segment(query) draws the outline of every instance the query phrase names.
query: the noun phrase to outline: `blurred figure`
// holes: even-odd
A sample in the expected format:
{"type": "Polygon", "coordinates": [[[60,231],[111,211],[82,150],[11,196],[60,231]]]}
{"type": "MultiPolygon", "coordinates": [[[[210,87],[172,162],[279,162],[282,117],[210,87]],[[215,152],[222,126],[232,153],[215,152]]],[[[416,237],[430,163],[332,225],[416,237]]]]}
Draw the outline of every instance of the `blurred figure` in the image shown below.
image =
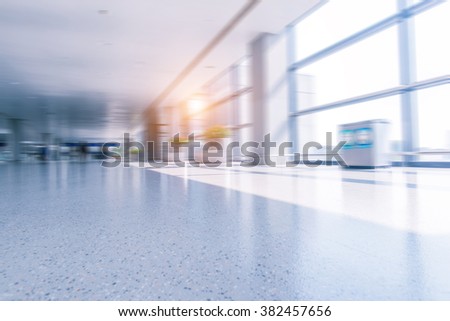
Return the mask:
{"type": "Polygon", "coordinates": [[[81,142],[79,146],[80,161],[85,162],[87,158],[88,151],[88,147],[87,143],[83,142],[81,142]]]}
{"type": "Polygon", "coordinates": [[[5,160],[6,160],[6,148],[7,144],[6,141],[4,141],[0,140],[0,161],[5,160]]]}
{"type": "Polygon", "coordinates": [[[44,144],[39,147],[38,157],[40,161],[46,161],[47,159],[48,153],[48,149],[46,145],[44,144]]]}

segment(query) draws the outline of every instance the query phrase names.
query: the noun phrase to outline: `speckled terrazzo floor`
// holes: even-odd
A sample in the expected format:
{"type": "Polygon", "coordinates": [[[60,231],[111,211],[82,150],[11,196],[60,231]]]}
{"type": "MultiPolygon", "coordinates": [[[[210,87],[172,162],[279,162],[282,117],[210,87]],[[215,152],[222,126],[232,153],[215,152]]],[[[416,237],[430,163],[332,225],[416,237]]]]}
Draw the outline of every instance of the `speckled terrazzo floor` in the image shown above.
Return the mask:
{"type": "Polygon", "coordinates": [[[94,163],[6,164],[0,166],[0,300],[307,300],[393,300],[450,299],[450,235],[421,235],[309,208],[144,169],[130,168],[105,169],[94,163]]]}

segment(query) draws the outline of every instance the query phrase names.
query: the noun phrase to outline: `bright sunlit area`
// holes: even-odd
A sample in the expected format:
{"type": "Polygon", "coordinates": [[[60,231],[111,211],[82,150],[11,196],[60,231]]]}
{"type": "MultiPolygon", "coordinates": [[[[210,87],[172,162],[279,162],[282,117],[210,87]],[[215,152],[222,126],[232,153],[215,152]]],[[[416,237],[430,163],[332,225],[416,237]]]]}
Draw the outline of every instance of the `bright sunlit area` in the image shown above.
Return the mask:
{"type": "Polygon", "coordinates": [[[311,318],[332,320],[450,320],[450,219],[448,201],[450,193],[450,1],[438,0],[65,0],[0,0],[0,320],[119,320],[128,317],[150,317],[156,319],[244,319],[311,318]]]}

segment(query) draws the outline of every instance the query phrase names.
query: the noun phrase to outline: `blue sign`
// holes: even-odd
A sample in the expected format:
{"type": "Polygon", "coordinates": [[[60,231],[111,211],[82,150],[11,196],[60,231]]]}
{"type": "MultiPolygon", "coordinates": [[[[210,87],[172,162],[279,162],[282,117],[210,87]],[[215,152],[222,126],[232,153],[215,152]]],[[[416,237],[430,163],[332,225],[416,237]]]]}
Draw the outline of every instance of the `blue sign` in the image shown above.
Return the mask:
{"type": "Polygon", "coordinates": [[[341,140],[347,142],[343,147],[343,149],[371,148],[373,145],[373,132],[372,128],[364,127],[366,128],[362,128],[351,130],[349,129],[341,130],[340,135],[341,140]]]}

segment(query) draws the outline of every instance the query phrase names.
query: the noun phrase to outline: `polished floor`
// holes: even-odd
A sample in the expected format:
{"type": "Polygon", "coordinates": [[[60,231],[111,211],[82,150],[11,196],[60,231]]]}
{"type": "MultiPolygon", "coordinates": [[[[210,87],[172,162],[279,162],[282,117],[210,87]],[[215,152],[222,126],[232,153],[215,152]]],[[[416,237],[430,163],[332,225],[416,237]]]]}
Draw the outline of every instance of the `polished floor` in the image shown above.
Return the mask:
{"type": "Polygon", "coordinates": [[[80,163],[57,162],[44,164],[0,164],[0,300],[450,300],[450,170],[398,168],[378,170],[351,171],[334,168],[209,168],[103,168],[96,162],[80,163]]]}

